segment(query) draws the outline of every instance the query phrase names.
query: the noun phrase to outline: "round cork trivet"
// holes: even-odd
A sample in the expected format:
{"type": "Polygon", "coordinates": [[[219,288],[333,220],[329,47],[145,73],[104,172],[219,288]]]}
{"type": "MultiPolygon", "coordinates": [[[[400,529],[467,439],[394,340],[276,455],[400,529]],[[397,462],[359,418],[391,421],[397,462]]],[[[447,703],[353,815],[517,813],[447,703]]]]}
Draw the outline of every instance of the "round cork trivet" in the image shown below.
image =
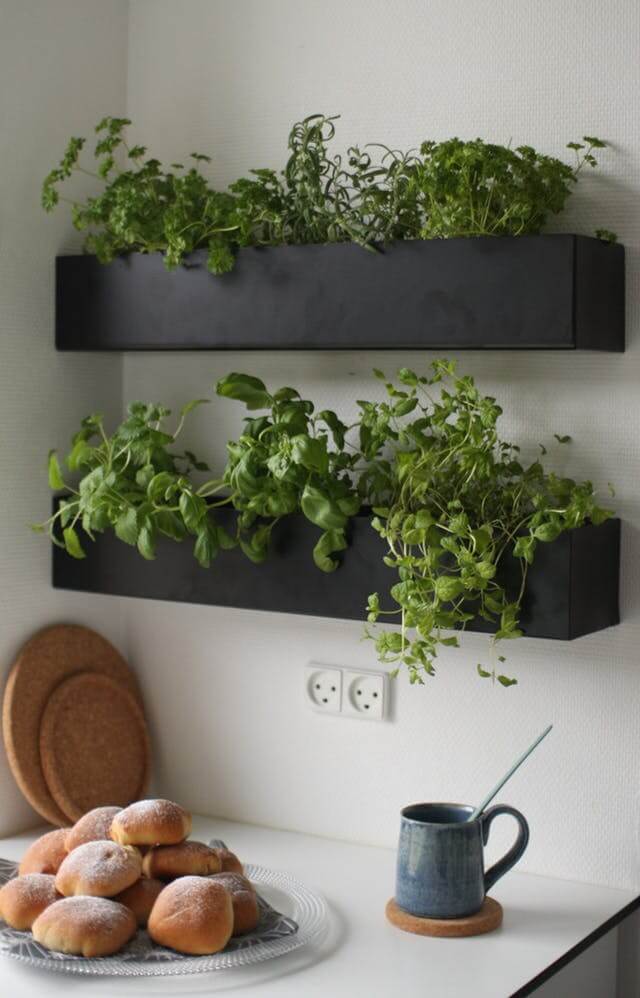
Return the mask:
{"type": "Polygon", "coordinates": [[[42,767],[48,787],[59,809],[75,822],[88,811],[103,805],[126,806],[143,796],[148,776],[150,751],[146,725],[142,712],[132,695],[117,682],[108,677],[89,672],[77,674],[62,682],[51,695],[43,713],[40,731],[40,751],[42,767]]]}
{"type": "Polygon", "coordinates": [[[490,932],[496,929],[503,923],[503,909],[499,902],[486,896],[480,911],[470,916],[457,919],[436,919],[414,916],[400,908],[392,897],[386,905],[386,916],[391,923],[404,931],[425,936],[448,938],[458,938],[474,936],[490,932]]]}
{"type": "Polygon", "coordinates": [[[141,703],[140,692],[133,674],[120,654],[105,638],[88,628],[77,625],[55,625],[38,632],[25,644],[15,660],[5,687],[2,718],[4,740],[9,764],[17,783],[25,797],[39,814],[54,825],[67,827],[69,819],[55,802],[47,786],[41,766],[39,740],[42,713],[51,694],[61,681],[80,671],[89,671],[106,675],[119,682],[141,703]]]}

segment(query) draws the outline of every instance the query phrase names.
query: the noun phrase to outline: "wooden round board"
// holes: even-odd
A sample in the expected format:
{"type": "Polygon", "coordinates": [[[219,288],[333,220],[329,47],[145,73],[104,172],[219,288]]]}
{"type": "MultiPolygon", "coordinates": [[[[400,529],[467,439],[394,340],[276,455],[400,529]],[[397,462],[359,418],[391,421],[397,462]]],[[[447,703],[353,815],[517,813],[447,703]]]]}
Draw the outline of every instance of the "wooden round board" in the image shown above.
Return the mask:
{"type": "Polygon", "coordinates": [[[40,731],[40,756],[45,779],[56,804],[73,823],[88,811],[103,805],[125,806],[143,796],[148,778],[150,754],[147,730],[143,714],[135,699],[121,684],[106,676],[84,671],[62,682],[51,695],[43,713],[40,731]]]}
{"type": "Polygon", "coordinates": [[[481,909],[473,915],[464,918],[454,919],[436,919],[414,916],[400,908],[392,897],[386,905],[386,918],[395,926],[407,932],[426,936],[446,938],[459,938],[473,936],[487,933],[496,929],[502,924],[503,916],[503,909],[499,902],[486,896],[481,909]]]}
{"type": "Polygon", "coordinates": [[[4,694],[2,718],[4,740],[10,767],[21,790],[34,809],[48,821],[58,826],[69,825],[69,820],[54,800],[47,786],[40,761],[40,723],[45,706],[51,694],[62,681],[78,672],[89,671],[106,675],[120,683],[141,703],[139,690],[133,674],[119,652],[104,638],[88,628],[76,625],[55,625],[39,632],[26,643],[18,655],[9,675],[4,694]]]}

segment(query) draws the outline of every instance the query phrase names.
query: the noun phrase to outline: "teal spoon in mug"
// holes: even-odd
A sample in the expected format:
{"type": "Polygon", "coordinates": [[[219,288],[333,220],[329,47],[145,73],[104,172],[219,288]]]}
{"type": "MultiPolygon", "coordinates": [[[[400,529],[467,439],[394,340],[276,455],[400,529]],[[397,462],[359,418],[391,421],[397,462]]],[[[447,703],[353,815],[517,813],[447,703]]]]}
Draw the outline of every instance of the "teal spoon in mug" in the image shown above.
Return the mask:
{"type": "Polygon", "coordinates": [[[530,746],[516,761],[502,778],[469,816],[468,821],[472,821],[479,817],[488,805],[522,764],[549,733],[552,729],[554,725],[550,724],[534,741],[530,746]]]}

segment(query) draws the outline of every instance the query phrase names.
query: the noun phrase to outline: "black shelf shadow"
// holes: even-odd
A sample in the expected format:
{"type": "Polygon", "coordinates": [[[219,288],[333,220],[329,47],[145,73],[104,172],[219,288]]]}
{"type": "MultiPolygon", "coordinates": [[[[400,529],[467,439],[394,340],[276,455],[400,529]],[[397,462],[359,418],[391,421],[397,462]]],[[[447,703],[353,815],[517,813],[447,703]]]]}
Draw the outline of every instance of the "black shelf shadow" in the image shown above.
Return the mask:
{"type": "Polygon", "coordinates": [[[166,272],[161,255],[130,254],[104,266],[91,256],[58,257],[56,263],[56,345],[59,350],[189,350],[538,349],[624,351],[624,248],[581,235],[552,235],[397,242],[375,253],[352,244],[290,246],[240,249],[233,273],[215,278],[206,269],[206,251],[198,251],[177,271],[166,272]]]}
{"type": "MultiPolygon", "coordinates": [[[[368,594],[378,591],[385,609],[395,606],[388,593],[398,576],[381,561],[387,548],[364,514],[353,519],[349,546],[337,571],[326,575],[314,566],[311,553],[320,531],[299,514],[284,519],[274,527],[272,552],[267,562],[256,566],[237,549],[221,552],[208,570],[200,567],[194,558],[192,542],[160,541],[155,561],[148,561],[112,534],[97,535],[95,543],[86,542],[87,558],[78,561],[59,548],[53,546],[53,584],[55,588],[122,596],[333,618],[365,620],[368,594]]],[[[620,520],[612,519],[599,526],[585,526],[562,534],[555,542],[538,544],[535,561],[528,571],[521,625],[527,636],[570,640],[619,623],[619,574],[620,520]]],[[[520,562],[509,555],[501,566],[501,580],[514,597],[519,590],[521,578],[520,562]]],[[[493,627],[478,618],[467,629],[489,633],[493,627]]],[[[234,512],[222,509],[220,519],[232,531],[234,512]]]]}

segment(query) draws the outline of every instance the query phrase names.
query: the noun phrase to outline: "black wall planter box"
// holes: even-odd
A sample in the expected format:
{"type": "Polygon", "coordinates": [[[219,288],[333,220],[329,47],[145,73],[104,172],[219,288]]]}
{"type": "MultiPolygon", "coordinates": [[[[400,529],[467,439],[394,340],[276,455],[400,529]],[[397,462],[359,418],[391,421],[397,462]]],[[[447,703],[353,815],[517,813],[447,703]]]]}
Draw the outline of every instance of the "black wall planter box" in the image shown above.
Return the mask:
{"type": "MultiPolygon", "coordinates": [[[[53,585],[58,588],[114,595],[329,617],[364,620],[368,594],[378,590],[382,601],[392,607],[387,591],[396,580],[395,572],[382,563],[385,546],[365,515],[354,518],[350,545],[338,570],[328,575],[315,568],[310,552],[320,532],[301,515],[282,520],[274,530],[272,557],[263,565],[254,565],[238,550],[222,551],[209,570],[201,568],[195,560],[191,541],[176,543],[167,539],[159,543],[156,561],[145,561],[136,550],[110,535],[98,535],[95,543],[86,542],[87,558],[76,561],[59,548],[53,546],[53,585]]],[[[619,623],[618,594],[620,521],[615,519],[596,527],[587,526],[562,534],[555,543],[538,545],[535,563],[529,570],[521,624],[528,636],[569,640],[619,623]]],[[[511,557],[502,581],[516,594],[520,583],[520,563],[511,557]]],[[[225,511],[221,517],[232,528],[233,511],[225,511]]],[[[486,622],[479,620],[473,630],[490,631],[486,622]]]]}
{"type": "Polygon", "coordinates": [[[586,236],[554,235],[399,242],[376,254],[352,244],[292,246],[240,250],[234,272],[217,278],[206,271],[204,250],[192,255],[189,266],[167,273],[160,255],[131,254],[105,266],[90,256],[59,257],[56,262],[56,343],[58,350],[297,349],[315,350],[410,349],[592,349],[620,352],[624,350],[624,249],[586,236]]]}

